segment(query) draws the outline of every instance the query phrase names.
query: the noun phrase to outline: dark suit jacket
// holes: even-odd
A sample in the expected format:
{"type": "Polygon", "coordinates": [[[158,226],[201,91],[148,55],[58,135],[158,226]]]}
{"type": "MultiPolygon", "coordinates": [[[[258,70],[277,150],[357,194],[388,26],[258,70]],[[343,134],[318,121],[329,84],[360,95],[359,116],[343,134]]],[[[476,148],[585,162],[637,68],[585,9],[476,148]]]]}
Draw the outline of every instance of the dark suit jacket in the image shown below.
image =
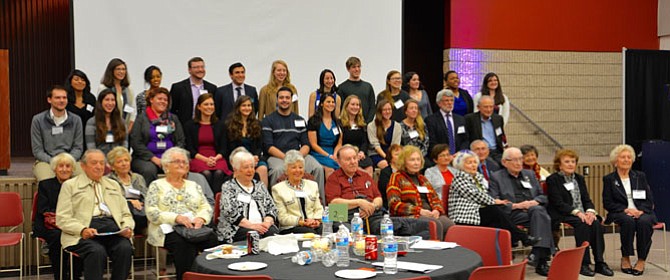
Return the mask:
{"type": "MultiPolygon", "coordinates": [[[[171,112],[177,116],[182,124],[186,123],[188,121],[193,119],[194,105],[198,101],[193,99],[192,92],[189,78],[186,79],[172,84],[170,91],[171,97],[171,112]]],[[[203,80],[204,87],[210,94],[214,95],[217,89],[215,85],[203,80]]]]}
{"type": "MultiPolygon", "coordinates": [[[[225,120],[228,116],[229,113],[233,111],[235,102],[234,101],[234,89],[232,83],[219,87],[214,94],[216,110],[216,116],[218,116],[220,120],[225,120]]],[[[252,99],[252,103],[254,108],[254,113],[258,112],[258,95],[255,87],[245,84],[244,85],[244,95],[248,96],[252,99]]]]}
{"type": "Polygon", "coordinates": [[[38,188],[37,207],[33,224],[33,230],[38,237],[46,237],[49,230],[44,225],[44,212],[51,212],[55,213],[61,186],[61,184],[56,177],[39,181],[38,188]]]}
{"type": "MultiPolygon", "coordinates": [[[[470,143],[476,140],[483,140],[483,137],[480,112],[475,112],[477,113],[472,113],[465,116],[465,126],[469,139],[470,143]]],[[[503,140],[505,134],[504,129],[504,121],[502,117],[498,115],[494,114],[491,117],[494,130],[494,134],[497,129],[500,129],[502,133],[500,135],[496,135],[496,143],[498,151],[502,152],[505,144],[503,140]]]]}
{"type": "MultiPolygon", "coordinates": [[[[621,179],[616,171],[603,177],[603,191],[602,195],[604,208],[610,213],[619,213],[624,211],[628,206],[627,197],[621,179]]],[[[631,170],[629,174],[631,190],[644,190],[646,194],[646,199],[634,199],[633,201],[637,209],[649,214],[653,214],[654,200],[649,186],[644,173],[637,171],[631,170]]]]}
{"type": "MultiPolygon", "coordinates": [[[[189,151],[191,158],[195,158],[200,144],[199,139],[199,130],[201,125],[193,121],[188,121],[184,127],[184,132],[186,139],[186,149],[189,151]]],[[[215,150],[217,154],[221,154],[226,162],[229,160],[225,156],[227,139],[226,135],[226,131],[224,121],[219,120],[219,121],[213,124],[212,128],[215,141],[215,150]]]]}
{"type": "MultiPolygon", "coordinates": [[[[436,144],[448,144],[450,135],[447,132],[447,127],[442,113],[439,109],[437,112],[427,117],[425,121],[429,136],[429,154],[433,149],[436,144]]],[[[466,127],[465,129],[465,118],[457,114],[452,114],[452,117],[454,125],[453,129],[456,136],[454,140],[456,151],[467,149],[469,148],[469,140],[466,127]],[[462,129],[462,133],[458,132],[462,129]]]]}
{"type": "MultiPolygon", "coordinates": [[[[497,198],[503,200],[508,200],[514,203],[521,202],[516,200],[515,191],[516,185],[515,180],[506,169],[503,169],[492,173],[489,183],[489,193],[493,198],[497,198]]],[[[547,197],[543,193],[539,183],[535,177],[534,171],[526,170],[521,170],[520,177],[521,175],[521,180],[525,180],[529,181],[532,187],[530,190],[532,198],[542,205],[545,205],[548,201],[547,197]]]]}
{"type": "MultiPolygon", "coordinates": [[[[573,203],[573,199],[571,193],[564,187],[565,181],[562,175],[556,172],[549,176],[546,181],[548,188],[548,197],[549,205],[548,210],[552,219],[552,223],[558,223],[562,221],[564,217],[571,216],[571,212],[574,210],[573,203]]],[[[577,182],[584,210],[595,209],[594,205],[587,190],[585,181],[583,176],[575,173],[575,178],[577,182]]]]}
{"type": "MultiPolygon", "coordinates": [[[[489,179],[490,179],[494,172],[495,172],[501,169],[500,165],[494,160],[491,157],[487,157],[485,161],[486,167],[489,174],[488,175],[489,179]]],[[[481,167],[482,163],[480,163],[480,165],[478,167],[478,172],[479,172],[483,174],[483,171],[481,167]]]]}

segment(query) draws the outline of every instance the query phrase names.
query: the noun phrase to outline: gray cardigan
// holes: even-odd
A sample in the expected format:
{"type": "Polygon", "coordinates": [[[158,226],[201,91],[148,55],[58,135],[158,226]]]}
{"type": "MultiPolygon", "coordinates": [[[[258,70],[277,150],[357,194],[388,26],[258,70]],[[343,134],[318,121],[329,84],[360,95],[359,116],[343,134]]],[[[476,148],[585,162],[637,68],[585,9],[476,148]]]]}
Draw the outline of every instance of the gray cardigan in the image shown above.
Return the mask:
{"type": "Polygon", "coordinates": [[[49,163],[52,157],[64,152],[66,152],[73,156],[75,160],[79,160],[83,152],[83,129],[81,120],[75,113],[67,112],[67,119],[60,126],[62,129],[62,133],[53,134],[53,130],[56,126],[54,121],[50,115],[50,109],[34,115],[31,125],[31,140],[33,155],[39,161],[45,162],[49,163]]]}

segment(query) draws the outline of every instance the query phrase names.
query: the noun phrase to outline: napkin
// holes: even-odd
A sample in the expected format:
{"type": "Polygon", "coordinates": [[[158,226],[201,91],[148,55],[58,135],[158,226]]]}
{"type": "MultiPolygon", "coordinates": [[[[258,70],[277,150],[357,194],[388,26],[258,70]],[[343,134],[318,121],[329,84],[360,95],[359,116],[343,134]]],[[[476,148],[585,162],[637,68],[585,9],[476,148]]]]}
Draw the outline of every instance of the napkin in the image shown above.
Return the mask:
{"type": "Polygon", "coordinates": [[[412,245],[410,248],[415,249],[423,249],[438,250],[454,248],[459,246],[459,245],[453,242],[443,242],[427,240],[421,240],[412,245]]]}
{"type": "Polygon", "coordinates": [[[275,235],[261,239],[259,244],[260,250],[267,252],[273,255],[287,254],[291,253],[295,253],[299,251],[298,240],[292,235],[275,235]]]}

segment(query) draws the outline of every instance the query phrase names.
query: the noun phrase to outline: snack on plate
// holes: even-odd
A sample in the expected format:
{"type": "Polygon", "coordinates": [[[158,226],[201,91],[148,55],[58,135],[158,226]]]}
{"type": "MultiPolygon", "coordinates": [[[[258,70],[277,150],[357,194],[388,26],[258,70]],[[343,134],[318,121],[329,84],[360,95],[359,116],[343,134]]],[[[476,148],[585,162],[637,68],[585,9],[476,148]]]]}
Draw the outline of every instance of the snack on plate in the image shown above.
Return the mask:
{"type": "Polygon", "coordinates": [[[305,233],[304,235],[303,233],[303,238],[308,239],[313,239],[316,235],[313,233],[305,233]]]}
{"type": "Polygon", "coordinates": [[[223,245],[222,250],[223,254],[232,254],[233,250],[233,245],[223,245]]]}

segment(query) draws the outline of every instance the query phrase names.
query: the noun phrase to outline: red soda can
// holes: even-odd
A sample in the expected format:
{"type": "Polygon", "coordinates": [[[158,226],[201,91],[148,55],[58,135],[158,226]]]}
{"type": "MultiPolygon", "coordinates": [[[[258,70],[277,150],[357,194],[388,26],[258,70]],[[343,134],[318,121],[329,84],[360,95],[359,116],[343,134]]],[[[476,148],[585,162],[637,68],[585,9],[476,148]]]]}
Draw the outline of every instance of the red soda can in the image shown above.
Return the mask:
{"type": "Polygon", "coordinates": [[[365,260],[377,260],[378,258],[378,250],[377,237],[374,235],[367,235],[365,239],[365,260]]]}
{"type": "Polygon", "coordinates": [[[255,255],[259,254],[259,246],[260,236],[258,232],[256,231],[249,231],[246,233],[247,241],[247,253],[250,255],[255,255]]]}

